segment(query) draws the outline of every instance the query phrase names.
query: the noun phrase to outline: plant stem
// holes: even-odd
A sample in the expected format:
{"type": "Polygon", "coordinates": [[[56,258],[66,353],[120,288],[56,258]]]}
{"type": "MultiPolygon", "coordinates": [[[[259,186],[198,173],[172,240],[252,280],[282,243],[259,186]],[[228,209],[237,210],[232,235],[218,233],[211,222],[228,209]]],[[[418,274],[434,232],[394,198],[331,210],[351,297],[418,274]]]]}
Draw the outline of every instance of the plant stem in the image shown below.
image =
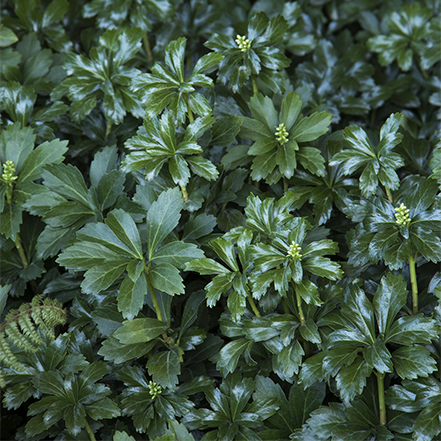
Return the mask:
{"type": "Polygon", "coordinates": [[[107,122],[105,137],[105,141],[107,141],[108,135],[110,134],[112,126],[112,123],[109,119],[107,122]]]}
{"type": "Polygon", "coordinates": [[[260,313],[256,306],[254,301],[250,293],[248,291],[247,296],[248,300],[253,311],[256,317],[261,317],[260,313]]]}
{"type": "Polygon", "coordinates": [[[13,187],[10,185],[8,185],[6,191],[6,201],[8,205],[12,205],[12,203],[13,187]]]}
{"type": "Polygon", "coordinates": [[[253,91],[254,95],[257,95],[258,91],[257,83],[256,79],[254,75],[251,76],[252,80],[253,91]]]}
{"type": "Polygon", "coordinates": [[[148,39],[147,33],[145,33],[143,37],[143,43],[147,54],[147,58],[148,62],[152,62],[153,61],[153,57],[152,53],[148,39]]]}
{"type": "Polygon", "coordinates": [[[418,289],[416,271],[415,265],[416,261],[417,254],[416,253],[414,258],[412,254],[408,258],[410,274],[412,290],[412,295],[413,313],[414,315],[418,313],[418,289]]]}
{"type": "Polygon", "coordinates": [[[154,288],[152,285],[148,276],[148,269],[146,265],[144,265],[144,272],[146,280],[152,299],[155,310],[157,317],[158,320],[163,321],[163,319],[161,311],[155,292],[154,288]]]}
{"type": "Polygon", "coordinates": [[[23,247],[20,239],[19,233],[17,233],[16,236],[15,241],[15,245],[17,249],[23,264],[23,268],[27,268],[29,264],[23,247]]]}
{"type": "Polygon", "coordinates": [[[93,432],[92,431],[89,424],[86,418],[85,423],[85,427],[91,441],[96,441],[96,439],[93,432]]]}
{"type": "Polygon", "coordinates": [[[194,121],[194,117],[192,112],[188,104],[187,105],[188,116],[190,123],[193,123],[194,121]]]}
{"type": "Polygon", "coordinates": [[[187,202],[189,199],[188,193],[186,187],[187,186],[181,186],[181,190],[184,201],[185,202],[187,202]]]}
{"type": "Polygon", "coordinates": [[[300,318],[300,322],[301,326],[305,325],[306,322],[304,314],[302,309],[301,302],[302,301],[299,293],[295,289],[297,305],[300,318]]]}
{"type": "Polygon", "coordinates": [[[378,390],[378,395],[380,414],[380,424],[384,426],[386,425],[386,407],[385,403],[384,384],[384,379],[385,375],[384,373],[380,373],[376,371],[378,390]]]}
{"type": "Polygon", "coordinates": [[[390,190],[388,187],[385,187],[386,194],[389,201],[390,202],[392,203],[393,202],[393,198],[390,190]]]}

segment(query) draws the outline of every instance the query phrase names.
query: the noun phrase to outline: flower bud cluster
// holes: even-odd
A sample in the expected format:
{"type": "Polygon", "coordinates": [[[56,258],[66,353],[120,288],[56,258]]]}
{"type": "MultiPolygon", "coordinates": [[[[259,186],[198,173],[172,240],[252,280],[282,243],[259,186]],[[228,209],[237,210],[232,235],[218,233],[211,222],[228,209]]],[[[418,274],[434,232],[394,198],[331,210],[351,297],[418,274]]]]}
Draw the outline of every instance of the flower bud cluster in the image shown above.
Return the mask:
{"type": "Polygon", "coordinates": [[[152,381],[151,380],[148,384],[149,392],[152,398],[153,399],[154,399],[162,393],[162,387],[154,382],[152,381]]]}
{"type": "Polygon", "coordinates": [[[402,202],[401,205],[397,208],[395,208],[396,213],[395,214],[397,226],[398,224],[400,227],[405,226],[409,226],[411,220],[409,215],[410,211],[402,202]]]}
{"type": "Polygon", "coordinates": [[[2,179],[8,186],[12,187],[13,181],[17,180],[19,176],[14,176],[15,170],[15,165],[13,161],[7,160],[3,165],[3,173],[1,177],[2,179]]]}
{"type": "Polygon", "coordinates": [[[276,128],[275,135],[276,139],[279,143],[283,145],[284,144],[288,141],[288,136],[289,134],[286,129],[284,124],[282,123],[276,128]]]}
{"type": "Polygon", "coordinates": [[[246,52],[250,49],[251,45],[251,43],[249,39],[247,37],[238,35],[237,36],[235,40],[235,41],[239,48],[242,52],[246,52]]]}
{"type": "Polygon", "coordinates": [[[287,256],[288,256],[294,259],[292,260],[297,260],[302,258],[301,249],[301,248],[298,244],[293,241],[292,242],[288,251],[287,256]]]}

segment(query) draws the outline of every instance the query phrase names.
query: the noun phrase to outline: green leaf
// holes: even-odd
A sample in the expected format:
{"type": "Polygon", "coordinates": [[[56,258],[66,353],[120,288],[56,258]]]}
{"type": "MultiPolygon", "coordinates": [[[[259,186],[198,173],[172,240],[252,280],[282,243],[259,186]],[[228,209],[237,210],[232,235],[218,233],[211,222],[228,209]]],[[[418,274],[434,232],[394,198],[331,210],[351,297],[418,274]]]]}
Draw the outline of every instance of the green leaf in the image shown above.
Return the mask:
{"type": "Polygon", "coordinates": [[[103,211],[111,207],[116,201],[119,195],[123,192],[125,177],[123,173],[117,170],[113,170],[101,178],[97,187],[97,195],[100,202],[100,207],[102,211],[103,211]]]}
{"type": "Polygon", "coordinates": [[[423,314],[418,314],[411,316],[404,316],[396,320],[385,335],[385,341],[407,346],[415,344],[430,344],[432,339],[437,338],[440,328],[435,323],[433,319],[424,317],[423,314]]]}
{"type": "Polygon", "coordinates": [[[314,283],[309,280],[305,278],[299,282],[295,283],[295,288],[301,297],[305,302],[305,303],[314,305],[319,306],[323,303],[320,299],[318,289],[314,283]]]}
{"type": "Polygon", "coordinates": [[[239,269],[234,250],[233,244],[229,241],[223,238],[219,238],[210,242],[210,245],[223,262],[225,263],[230,267],[232,271],[239,271],[239,269]]]}
{"type": "Polygon", "coordinates": [[[389,373],[393,372],[393,368],[392,357],[389,351],[386,347],[384,343],[381,339],[377,339],[374,344],[370,347],[363,351],[364,358],[368,362],[369,366],[377,370],[378,372],[383,373],[387,372],[389,373]]]}
{"type": "Polygon", "coordinates": [[[212,128],[212,135],[211,144],[222,147],[226,147],[235,141],[236,137],[240,130],[242,123],[242,118],[237,116],[227,116],[216,121],[212,128]]]}
{"type": "Polygon", "coordinates": [[[153,287],[170,295],[173,296],[177,294],[183,294],[185,291],[185,289],[182,278],[180,275],[179,270],[168,262],[163,262],[156,266],[151,269],[148,276],[151,280],[153,287]]]}
{"type": "Polygon", "coordinates": [[[148,344],[142,343],[138,343],[127,345],[120,343],[117,339],[111,336],[103,342],[101,347],[98,352],[99,355],[103,356],[106,361],[109,361],[113,360],[116,364],[124,363],[135,358],[140,358],[149,352],[157,342],[155,340],[151,340],[148,344]]]}
{"type": "Polygon", "coordinates": [[[36,136],[33,133],[32,129],[28,127],[20,129],[20,125],[14,124],[2,130],[0,137],[0,160],[3,164],[8,160],[13,161],[17,172],[18,172],[22,169],[24,162],[27,157],[33,150],[36,136]]]}
{"type": "Polygon", "coordinates": [[[299,116],[302,109],[302,101],[297,93],[293,92],[289,92],[286,96],[282,101],[280,116],[280,122],[284,124],[288,132],[289,132],[297,120],[299,116]]]}
{"type": "Polygon", "coordinates": [[[215,217],[213,215],[209,215],[202,213],[191,219],[185,224],[184,231],[182,238],[183,241],[189,241],[196,240],[211,233],[216,225],[217,222],[215,217]]]}
{"type": "Polygon", "coordinates": [[[438,405],[431,405],[421,411],[416,420],[414,424],[414,433],[416,437],[415,439],[419,441],[424,441],[435,440],[435,437],[441,433],[441,424],[438,405]]]}
{"type": "Polygon", "coordinates": [[[200,291],[193,292],[188,299],[185,304],[184,310],[182,315],[181,324],[181,329],[179,334],[179,338],[181,338],[184,332],[189,329],[196,320],[198,315],[199,306],[202,304],[205,299],[205,295],[203,291],[199,290],[200,291]]]}
{"type": "Polygon", "coordinates": [[[146,366],[150,375],[153,377],[153,381],[165,388],[173,389],[178,383],[178,376],[181,371],[180,364],[182,360],[182,355],[183,351],[177,346],[169,350],[159,352],[150,357],[146,366]]]}
{"type": "Polygon", "coordinates": [[[342,399],[347,402],[353,400],[355,396],[361,394],[366,384],[366,378],[370,376],[372,372],[372,368],[368,364],[362,357],[358,356],[353,363],[346,367],[342,367],[336,377],[337,387],[340,391],[342,399]]]}
{"type": "Polygon", "coordinates": [[[110,287],[123,273],[129,261],[122,259],[118,261],[110,261],[97,265],[86,272],[84,279],[81,285],[83,291],[90,294],[96,292],[100,292],[110,287]]]}
{"type": "Polygon", "coordinates": [[[316,344],[320,344],[321,342],[321,338],[316,324],[312,319],[308,317],[305,324],[301,326],[298,328],[301,335],[306,341],[309,341],[316,344]]]}
{"type": "Polygon", "coordinates": [[[1,286],[0,284],[0,317],[3,313],[4,309],[6,305],[6,302],[8,297],[8,293],[11,287],[10,283],[9,285],[1,286]]]}
{"type": "Polygon", "coordinates": [[[200,259],[191,261],[185,265],[185,271],[195,271],[202,275],[221,274],[229,274],[231,270],[229,270],[222,265],[211,259],[205,258],[200,259]]]}
{"type": "Polygon", "coordinates": [[[282,379],[286,381],[293,378],[294,374],[298,373],[300,365],[302,364],[302,358],[305,354],[303,349],[299,342],[297,341],[289,346],[284,348],[279,352],[278,352],[273,360],[273,369],[276,374],[282,379]]]}
{"type": "Polygon", "coordinates": [[[135,438],[134,438],[126,433],[127,432],[123,432],[116,430],[113,436],[113,441],[135,441],[135,438]]]}
{"type": "Polygon", "coordinates": [[[177,187],[173,189],[170,189],[160,194],[157,200],[152,203],[147,213],[147,238],[149,258],[153,258],[156,250],[160,244],[177,225],[181,216],[180,212],[183,207],[183,201],[181,193],[177,187]]]}
{"type": "Polygon", "coordinates": [[[389,272],[385,277],[382,278],[380,284],[374,297],[373,303],[379,331],[384,334],[390,328],[394,321],[397,314],[405,304],[407,299],[407,295],[406,284],[402,277],[389,272]]]}
{"type": "Polygon", "coordinates": [[[80,171],[75,167],[69,164],[52,164],[45,167],[45,170],[41,173],[44,180],[44,184],[53,191],[65,197],[84,204],[84,205],[89,206],[87,192],[87,188],[83,177],[80,171]]]}
{"type": "Polygon", "coordinates": [[[144,276],[140,275],[136,280],[133,280],[129,277],[125,278],[121,284],[117,297],[118,309],[126,319],[132,320],[142,308],[144,304],[144,298],[147,291],[147,284],[144,276]]]}
{"type": "Polygon", "coordinates": [[[3,25],[0,25],[0,46],[1,48],[10,46],[18,41],[18,38],[14,32],[9,28],[3,25]]]}
{"type": "Polygon", "coordinates": [[[143,260],[143,254],[140,236],[136,224],[131,216],[123,210],[119,209],[116,210],[112,210],[108,215],[106,219],[106,223],[124,245],[126,245],[139,260],[143,260]]]}
{"type": "Polygon", "coordinates": [[[436,361],[431,355],[428,349],[420,345],[416,345],[412,346],[402,347],[392,352],[392,358],[395,370],[400,377],[404,379],[415,379],[419,377],[426,377],[438,368],[436,366],[436,361]]]}
{"type": "Polygon", "coordinates": [[[236,273],[231,272],[227,272],[229,273],[218,275],[205,287],[207,300],[207,306],[211,307],[215,306],[216,302],[219,300],[221,295],[225,293],[231,288],[235,274],[236,273]]]}
{"type": "Polygon", "coordinates": [[[167,244],[160,248],[155,254],[151,261],[157,264],[164,263],[169,263],[179,268],[183,268],[185,264],[189,262],[193,259],[203,258],[203,252],[194,245],[185,243],[181,241],[175,241],[167,244]]]}
{"type": "Polygon", "coordinates": [[[214,165],[208,160],[204,158],[197,156],[193,156],[186,159],[193,173],[197,175],[202,177],[207,180],[214,180],[218,178],[219,173],[215,165],[214,165]]]}
{"type": "Polygon", "coordinates": [[[299,142],[306,142],[311,141],[316,139],[327,132],[330,124],[332,115],[326,112],[314,112],[311,116],[301,119],[299,123],[295,125],[290,134],[290,140],[292,136],[292,138],[299,142]]]}
{"type": "Polygon", "coordinates": [[[247,339],[243,338],[232,341],[224,346],[220,351],[216,367],[222,372],[224,376],[229,373],[234,372],[239,361],[240,357],[249,345],[250,343],[247,339]]]}
{"type": "Polygon", "coordinates": [[[113,335],[120,343],[125,344],[145,343],[150,341],[161,335],[168,327],[166,324],[159,320],[151,318],[138,318],[131,321],[125,321],[122,326],[115,331],[113,335]]]}
{"type": "Polygon", "coordinates": [[[326,258],[319,256],[306,260],[302,265],[304,269],[308,271],[312,274],[326,278],[334,281],[339,279],[343,276],[343,272],[340,268],[339,264],[330,260],[329,258],[326,258]]]}

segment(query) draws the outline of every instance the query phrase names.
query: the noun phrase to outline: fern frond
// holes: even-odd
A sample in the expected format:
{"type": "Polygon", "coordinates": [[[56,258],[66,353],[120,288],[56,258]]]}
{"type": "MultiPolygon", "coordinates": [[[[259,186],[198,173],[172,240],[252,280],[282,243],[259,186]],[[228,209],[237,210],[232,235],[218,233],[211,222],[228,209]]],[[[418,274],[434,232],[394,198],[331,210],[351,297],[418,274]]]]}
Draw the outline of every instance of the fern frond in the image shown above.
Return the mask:
{"type": "MultiPolygon", "coordinates": [[[[6,317],[5,322],[0,327],[0,362],[18,371],[24,370],[24,366],[18,360],[11,350],[10,341],[27,352],[37,352],[43,341],[40,334],[42,332],[49,338],[54,339],[55,335],[53,329],[55,326],[66,323],[66,310],[62,309],[62,304],[56,300],[48,298],[44,298],[44,295],[37,295],[28,303],[22,304],[18,310],[10,310],[6,317]]],[[[4,378],[0,371],[0,387],[5,387],[5,383],[4,378]]]]}

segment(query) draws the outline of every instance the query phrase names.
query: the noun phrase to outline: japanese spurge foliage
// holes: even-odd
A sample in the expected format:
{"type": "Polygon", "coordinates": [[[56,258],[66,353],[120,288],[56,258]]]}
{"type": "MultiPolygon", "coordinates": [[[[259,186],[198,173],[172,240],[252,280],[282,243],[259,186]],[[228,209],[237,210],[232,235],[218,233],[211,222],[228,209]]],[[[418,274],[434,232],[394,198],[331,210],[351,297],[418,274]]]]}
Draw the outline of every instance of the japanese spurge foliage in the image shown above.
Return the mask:
{"type": "Polygon", "coordinates": [[[432,441],[441,437],[441,248],[440,9],[432,0],[394,2],[352,1],[121,0],[41,1],[10,0],[1,3],[0,50],[0,386],[2,390],[1,439],[120,441],[387,441],[432,441]]]}

